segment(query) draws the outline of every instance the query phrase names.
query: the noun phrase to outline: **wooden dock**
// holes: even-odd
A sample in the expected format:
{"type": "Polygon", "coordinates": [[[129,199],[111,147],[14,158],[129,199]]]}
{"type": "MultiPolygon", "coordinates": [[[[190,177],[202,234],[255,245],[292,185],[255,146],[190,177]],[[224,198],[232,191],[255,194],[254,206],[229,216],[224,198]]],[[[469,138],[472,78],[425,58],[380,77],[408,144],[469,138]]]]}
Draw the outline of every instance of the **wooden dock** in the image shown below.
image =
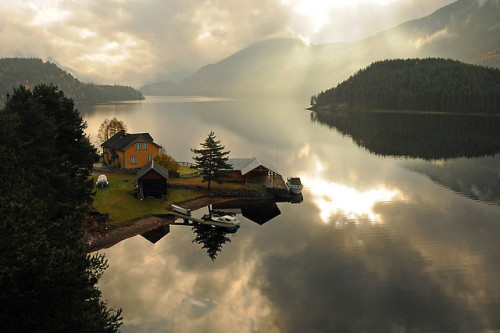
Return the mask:
{"type": "Polygon", "coordinates": [[[195,218],[195,217],[183,214],[176,212],[169,212],[169,214],[183,219],[186,220],[202,224],[216,226],[228,228],[232,228],[234,226],[229,226],[228,224],[220,222],[212,221],[206,221],[202,219],[195,218]]]}

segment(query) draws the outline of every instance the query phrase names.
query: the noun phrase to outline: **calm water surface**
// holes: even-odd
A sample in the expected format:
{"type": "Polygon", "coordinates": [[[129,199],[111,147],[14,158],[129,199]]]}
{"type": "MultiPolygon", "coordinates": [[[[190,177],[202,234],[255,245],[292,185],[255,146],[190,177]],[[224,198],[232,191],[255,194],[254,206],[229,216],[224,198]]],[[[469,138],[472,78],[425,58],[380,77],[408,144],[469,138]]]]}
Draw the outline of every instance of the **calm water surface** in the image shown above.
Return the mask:
{"type": "MultiPolygon", "coordinates": [[[[123,307],[123,332],[475,332],[500,329],[500,199],[500,154],[487,157],[434,159],[383,157],[356,131],[313,120],[303,101],[283,100],[254,101],[201,98],[148,97],[145,101],[98,106],[87,110],[84,117],[89,126],[88,132],[94,139],[102,119],[116,117],[126,122],[129,132],[147,132],[179,161],[192,161],[191,148],[197,147],[212,130],[235,158],[257,156],[275,165],[283,176],[300,176],[305,186],[301,204],[279,203],[268,221],[261,224],[239,214],[243,226],[234,234],[226,234],[228,240],[213,262],[199,243],[193,241],[196,236],[190,226],[171,226],[170,232],[154,244],[141,235],[127,240],[104,251],[110,265],[98,285],[111,306],[123,307]]],[[[195,213],[200,215],[207,212],[205,208],[195,213]]]]}

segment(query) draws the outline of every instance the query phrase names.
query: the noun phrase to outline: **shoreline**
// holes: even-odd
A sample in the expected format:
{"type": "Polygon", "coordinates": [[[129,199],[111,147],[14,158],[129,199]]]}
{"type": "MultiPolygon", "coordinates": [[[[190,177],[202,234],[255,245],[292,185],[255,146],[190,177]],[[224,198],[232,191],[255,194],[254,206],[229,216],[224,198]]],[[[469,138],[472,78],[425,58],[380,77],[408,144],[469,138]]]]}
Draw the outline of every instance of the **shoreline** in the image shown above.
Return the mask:
{"type": "MultiPolygon", "coordinates": [[[[87,254],[111,247],[124,240],[154,229],[161,226],[173,223],[178,217],[168,217],[156,215],[148,215],[131,220],[132,223],[128,225],[115,228],[105,233],[93,232],[85,232],[83,239],[87,254]]],[[[235,200],[235,198],[214,197],[206,196],[196,198],[176,204],[181,204],[185,208],[193,210],[199,209],[211,204],[235,200]]]]}

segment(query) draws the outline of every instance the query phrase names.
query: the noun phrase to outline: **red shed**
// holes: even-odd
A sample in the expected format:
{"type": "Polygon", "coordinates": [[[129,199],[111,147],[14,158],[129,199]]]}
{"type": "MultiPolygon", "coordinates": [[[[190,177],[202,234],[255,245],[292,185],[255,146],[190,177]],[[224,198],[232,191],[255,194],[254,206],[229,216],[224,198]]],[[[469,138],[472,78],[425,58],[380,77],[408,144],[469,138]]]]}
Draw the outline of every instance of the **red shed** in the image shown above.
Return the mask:
{"type": "Polygon", "coordinates": [[[154,162],[154,159],[145,166],[138,171],[136,178],[138,184],[139,192],[139,197],[165,197],[167,194],[167,184],[169,176],[168,170],[159,164],[154,162]]]}

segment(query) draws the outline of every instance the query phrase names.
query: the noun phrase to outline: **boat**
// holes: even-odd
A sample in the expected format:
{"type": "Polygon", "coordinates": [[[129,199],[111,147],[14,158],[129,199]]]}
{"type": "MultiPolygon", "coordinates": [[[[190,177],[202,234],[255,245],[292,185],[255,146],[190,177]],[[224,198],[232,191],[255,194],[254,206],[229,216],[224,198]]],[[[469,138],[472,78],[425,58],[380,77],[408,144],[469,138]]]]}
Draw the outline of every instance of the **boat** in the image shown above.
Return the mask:
{"type": "Polygon", "coordinates": [[[176,205],[172,204],[171,207],[172,209],[178,213],[189,216],[191,216],[191,211],[190,209],[186,209],[176,205]]]}
{"type": "Polygon", "coordinates": [[[232,228],[236,229],[240,227],[240,222],[236,217],[234,214],[223,214],[213,213],[209,215],[204,215],[203,219],[207,221],[209,221],[216,222],[218,227],[232,228]]]}
{"type": "Polygon", "coordinates": [[[303,188],[300,178],[296,177],[289,177],[287,180],[286,184],[292,194],[300,194],[303,188]]]}

